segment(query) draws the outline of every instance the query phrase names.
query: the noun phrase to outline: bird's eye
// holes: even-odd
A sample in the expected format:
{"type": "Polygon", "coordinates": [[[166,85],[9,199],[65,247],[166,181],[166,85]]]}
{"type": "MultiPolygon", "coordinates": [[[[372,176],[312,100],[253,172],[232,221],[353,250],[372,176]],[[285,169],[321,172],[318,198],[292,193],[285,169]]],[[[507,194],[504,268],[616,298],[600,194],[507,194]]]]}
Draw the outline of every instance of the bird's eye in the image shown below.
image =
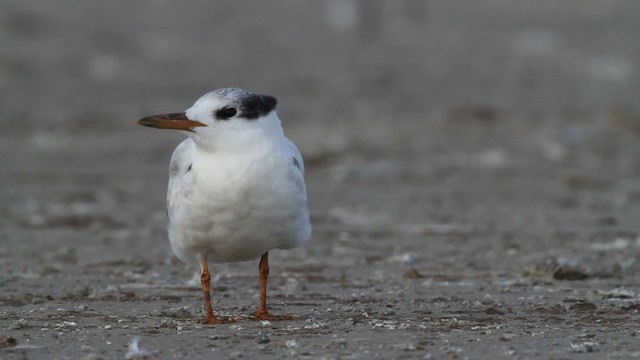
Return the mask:
{"type": "Polygon", "coordinates": [[[225,107],[216,111],[216,118],[223,120],[229,119],[237,114],[237,109],[232,107],[225,107]]]}

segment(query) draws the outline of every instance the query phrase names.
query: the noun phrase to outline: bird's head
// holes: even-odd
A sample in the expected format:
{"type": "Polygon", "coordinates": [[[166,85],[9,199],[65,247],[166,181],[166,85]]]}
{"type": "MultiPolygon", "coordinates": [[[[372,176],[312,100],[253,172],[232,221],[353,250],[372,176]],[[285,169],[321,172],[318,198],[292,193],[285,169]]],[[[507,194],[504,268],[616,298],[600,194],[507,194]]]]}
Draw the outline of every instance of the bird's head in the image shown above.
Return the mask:
{"type": "Polygon", "coordinates": [[[255,94],[245,90],[234,88],[222,88],[208,93],[199,98],[192,106],[184,112],[150,116],[137,121],[141,125],[163,129],[173,129],[185,131],[199,146],[211,149],[223,147],[244,146],[249,145],[259,137],[277,136],[282,134],[281,124],[275,112],[277,101],[273,96],[255,94]]]}

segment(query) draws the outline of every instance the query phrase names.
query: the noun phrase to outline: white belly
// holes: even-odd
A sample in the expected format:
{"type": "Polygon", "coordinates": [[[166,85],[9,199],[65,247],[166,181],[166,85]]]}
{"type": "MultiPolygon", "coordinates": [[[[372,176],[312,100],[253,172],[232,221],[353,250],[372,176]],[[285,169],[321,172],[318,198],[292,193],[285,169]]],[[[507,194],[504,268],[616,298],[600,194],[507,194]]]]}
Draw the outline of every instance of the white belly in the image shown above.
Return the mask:
{"type": "Polygon", "coordinates": [[[181,181],[179,197],[174,200],[170,211],[169,236],[173,251],[185,262],[194,262],[199,254],[206,255],[208,259],[214,262],[229,262],[255,259],[269,250],[279,248],[284,249],[302,245],[310,236],[310,227],[304,185],[300,186],[291,176],[289,166],[286,161],[277,157],[252,159],[239,157],[232,159],[197,159],[181,181]]]}

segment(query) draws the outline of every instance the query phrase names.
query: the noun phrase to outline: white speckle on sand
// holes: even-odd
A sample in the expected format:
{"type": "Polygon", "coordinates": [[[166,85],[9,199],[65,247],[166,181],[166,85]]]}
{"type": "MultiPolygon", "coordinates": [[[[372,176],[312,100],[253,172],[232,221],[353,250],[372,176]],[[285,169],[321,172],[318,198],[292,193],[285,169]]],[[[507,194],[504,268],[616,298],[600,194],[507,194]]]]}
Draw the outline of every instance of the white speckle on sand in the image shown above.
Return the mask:
{"type": "Polygon", "coordinates": [[[130,344],[127,352],[125,356],[125,360],[143,360],[150,359],[151,355],[149,351],[145,349],[141,349],[139,346],[139,338],[133,338],[130,344]]]}

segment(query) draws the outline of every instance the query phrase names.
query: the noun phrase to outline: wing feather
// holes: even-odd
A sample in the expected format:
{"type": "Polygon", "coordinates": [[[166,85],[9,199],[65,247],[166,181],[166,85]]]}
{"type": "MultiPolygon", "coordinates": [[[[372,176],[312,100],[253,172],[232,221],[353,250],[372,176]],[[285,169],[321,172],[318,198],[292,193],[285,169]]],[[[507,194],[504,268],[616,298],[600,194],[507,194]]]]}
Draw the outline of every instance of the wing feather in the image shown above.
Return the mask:
{"type": "Polygon", "coordinates": [[[305,168],[304,162],[301,153],[293,142],[286,138],[285,139],[285,156],[287,156],[290,166],[289,176],[290,176],[292,180],[299,190],[299,193],[301,197],[302,204],[306,207],[306,187],[304,178],[305,168]]]}
{"type": "Polygon", "coordinates": [[[196,147],[194,142],[189,137],[179,144],[175,149],[172,155],[170,163],[170,173],[167,194],[167,213],[170,219],[174,209],[181,196],[185,176],[189,171],[195,156],[196,147]]]}
{"type": "Polygon", "coordinates": [[[299,150],[293,142],[286,137],[285,139],[287,154],[290,155],[292,163],[299,171],[304,176],[305,168],[302,156],[299,150]]]}

